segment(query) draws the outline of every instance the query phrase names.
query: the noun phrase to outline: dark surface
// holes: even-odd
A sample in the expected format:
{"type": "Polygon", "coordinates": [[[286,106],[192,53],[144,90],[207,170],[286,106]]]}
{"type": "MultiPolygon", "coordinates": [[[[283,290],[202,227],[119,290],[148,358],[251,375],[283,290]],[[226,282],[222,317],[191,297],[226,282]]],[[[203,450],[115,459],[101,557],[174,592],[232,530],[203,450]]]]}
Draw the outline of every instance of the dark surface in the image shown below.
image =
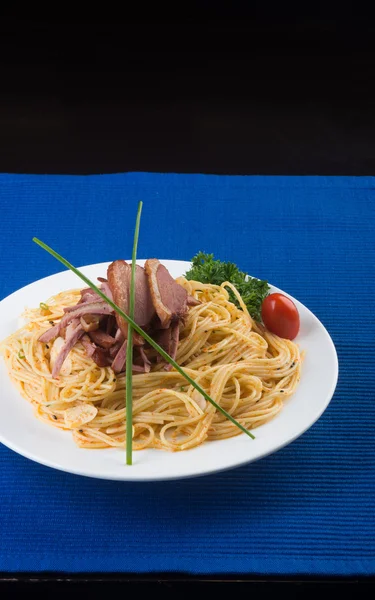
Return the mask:
{"type": "Polygon", "coordinates": [[[373,27],[365,18],[360,22],[320,23],[305,21],[293,24],[233,19],[199,23],[57,25],[53,23],[27,23],[8,19],[0,24],[0,67],[0,172],[55,173],[106,173],[132,170],[245,174],[375,174],[374,52],[372,47],[373,27]]]}
{"type": "Polygon", "coordinates": [[[72,578],[68,576],[37,578],[26,578],[0,581],[0,589],[1,597],[5,599],[17,597],[24,597],[36,591],[40,600],[53,597],[58,600],[73,592],[78,596],[89,593],[92,600],[111,594],[117,597],[119,593],[136,594],[159,594],[166,598],[176,598],[176,593],[185,597],[192,594],[215,594],[240,593],[264,594],[265,592],[278,594],[282,593],[291,599],[316,597],[331,598],[332,594],[345,592],[345,596],[349,598],[372,597],[375,587],[375,579],[363,579],[339,580],[335,579],[317,580],[309,578],[303,579],[283,579],[275,578],[269,579],[251,578],[233,579],[197,578],[163,574],[161,577],[146,578],[109,576],[105,578],[93,576],[88,580],[87,576],[72,578]]]}
{"type": "MultiPolygon", "coordinates": [[[[375,141],[373,24],[363,14],[356,17],[341,5],[340,21],[335,20],[335,12],[325,12],[325,19],[290,19],[279,11],[267,13],[266,6],[261,19],[255,20],[234,10],[230,16],[217,8],[216,20],[197,22],[191,20],[159,23],[121,23],[62,24],[2,18],[0,25],[0,172],[39,173],[105,173],[130,170],[250,174],[333,174],[350,175],[375,174],[375,141]]],[[[117,591],[121,584],[132,590],[172,592],[187,590],[216,591],[216,584],[191,577],[168,575],[150,578],[83,575],[79,579],[63,575],[1,574],[0,593],[4,598],[31,591],[33,581],[39,580],[38,593],[42,597],[63,595],[67,590],[88,591],[94,597],[105,592],[117,591]]],[[[357,594],[374,587],[374,581],[366,579],[311,581],[307,578],[258,580],[253,578],[236,583],[239,592],[250,586],[253,591],[285,591],[293,596],[305,592],[330,594],[333,588],[357,594]]]]}

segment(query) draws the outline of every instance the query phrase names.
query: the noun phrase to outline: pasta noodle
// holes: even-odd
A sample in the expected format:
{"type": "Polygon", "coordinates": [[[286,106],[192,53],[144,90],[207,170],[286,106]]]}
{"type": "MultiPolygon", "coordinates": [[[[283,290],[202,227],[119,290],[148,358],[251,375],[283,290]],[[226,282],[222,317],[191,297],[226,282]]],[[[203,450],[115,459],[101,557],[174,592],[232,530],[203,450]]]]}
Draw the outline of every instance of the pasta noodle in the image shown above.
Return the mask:
{"type": "MultiPolygon", "coordinates": [[[[180,338],[176,361],[213,399],[246,428],[252,429],[269,421],[282,409],[284,400],[294,393],[299,382],[302,358],[298,346],[291,341],[277,337],[252,320],[236,288],[228,282],[218,286],[189,281],[181,277],[176,281],[202,303],[190,309],[180,331],[180,338]],[[240,303],[241,310],[230,301],[227,288],[231,288],[240,303]]],[[[34,407],[36,417],[46,423],[71,432],[75,443],[82,448],[124,447],[126,431],[125,398],[125,374],[116,375],[110,367],[99,367],[87,355],[82,345],[77,343],[65,361],[58,380],[52,378],[53,345],[39,342],[39,336],[62,317],[64,308],[78,303],[80,290],[70,290],[59,294],[48,300],[37,309],[27,309],[24,314],[27,323],[2,343],[1,348],[10,377],[21,393],[34,407]]],[[[166,372],[161,363],[153,366],[150,373],[133,375],[133,448],[137,450],[149,447],[173,451],[186,450],[204,443],[233,437],[242,431],[209,403],[177,371],[166,372]]],[[[149,356],[155,356],[155,350],[149,349],[149,356]]]]}

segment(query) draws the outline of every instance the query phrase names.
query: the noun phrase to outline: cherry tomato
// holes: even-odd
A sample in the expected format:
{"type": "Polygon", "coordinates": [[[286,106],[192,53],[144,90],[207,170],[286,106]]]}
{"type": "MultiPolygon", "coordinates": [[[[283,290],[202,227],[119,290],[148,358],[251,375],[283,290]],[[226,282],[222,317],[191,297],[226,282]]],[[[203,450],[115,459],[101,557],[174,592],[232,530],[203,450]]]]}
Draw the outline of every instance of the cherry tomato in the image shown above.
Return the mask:
{"type": "Polygon", "coordinates": [[[300,320],[298,311],[294,303],[287,297],[280,293],[274,293],[267,296],[262,303],[261,313],[263,322],[267,329],[280,337],[292,340],[297,336],[300,326],[300,320]]]}

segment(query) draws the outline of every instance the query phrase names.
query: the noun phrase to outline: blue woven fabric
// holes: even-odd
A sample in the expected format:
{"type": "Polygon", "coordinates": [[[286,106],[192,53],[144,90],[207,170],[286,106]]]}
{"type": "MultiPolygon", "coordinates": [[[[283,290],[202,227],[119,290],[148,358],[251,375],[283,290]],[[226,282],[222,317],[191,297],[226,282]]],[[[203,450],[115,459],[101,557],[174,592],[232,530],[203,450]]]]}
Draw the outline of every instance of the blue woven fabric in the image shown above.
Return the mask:
{"type": "Polygon", "coordinates": [[[339,382],[334,398],[323,416],[305,435],[278,453],[248,466],[206,478],[164,483],[132,484],[87,479],[44,468],[0,446],[0,571],[71,571],[141,572],[180,571],[193,573],[312,574],[346,575],[375,574],[375,442],[375,356],[373,299],[375,178],[275,177],[223,177],[217,176],[131,173],[122,175],[81,177],[0,175],[1,298],[36,279],[61,270],[60,265],[31,242],[32,235],[38,236],[78,265],[130,257],[137,200],[144,201],[138,256],[189,259],[200,249],[233,261],[253,275],[267,279],[305,303],[327,327],[337,347],[340,366],[339,382]]]}

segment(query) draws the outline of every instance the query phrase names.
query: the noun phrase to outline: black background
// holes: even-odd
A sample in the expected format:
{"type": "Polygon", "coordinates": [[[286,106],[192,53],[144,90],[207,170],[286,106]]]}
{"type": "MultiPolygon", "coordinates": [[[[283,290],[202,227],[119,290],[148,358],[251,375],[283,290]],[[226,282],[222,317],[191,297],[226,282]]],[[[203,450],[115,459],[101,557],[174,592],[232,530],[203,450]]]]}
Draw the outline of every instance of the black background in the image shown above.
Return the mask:
{"type": "MultiPolygon", "coordinates": [[[[158,171],[255,174],[375,175],[375,84],[374,20],[350,3],[341,2],[338,8],[325,3],[288,7],[283,3],[222,2],[180,3],[152,15],[149,6],[138,4],[139,15],[122,19],[114,7],[111,13],[89,10],[93,21],[81,19],[66,21],[55,17],[45,22],[21,17],[22,11],[0,16],[0,172],[35,173],[105,173],[125,171],[158,171]]],[[[212,577],[206,580],[184,575],[163,574],[155,577],[78,575],[72,578],[67,574],[4,574],[0,574],[0,594],[5,597],[32,592],[37,584],[39,597],[61,596],[73,591],[90,593],[93,598],[106,593],[162,592],[166,596],[183,592],[214,592],[235,588],[239,592],[285,592],[295,597],[305,593],[330,595],[339,589],[356,596],[374,587],[374,579],[358,578],[339,579],[329,578],[255,578],[212,577]]]]}
{"type": "Polygon", "coordinates": [[[344,2],[335,20],[329,13],[326,18],[280,15],[269,2],[259,16],[253,16],[250,3],[238,3],[224,9],[213,3],[217,12],[201,8],[194,13],[201,20],[184,19],[123,22],[35,22],[7,17],[0,20],[0,171],[38,173],[103,173],[133,170],[249,174],[375,174],[374,49],[374,23],[362,13],[361,18],[346,11],[344,2]]]}

